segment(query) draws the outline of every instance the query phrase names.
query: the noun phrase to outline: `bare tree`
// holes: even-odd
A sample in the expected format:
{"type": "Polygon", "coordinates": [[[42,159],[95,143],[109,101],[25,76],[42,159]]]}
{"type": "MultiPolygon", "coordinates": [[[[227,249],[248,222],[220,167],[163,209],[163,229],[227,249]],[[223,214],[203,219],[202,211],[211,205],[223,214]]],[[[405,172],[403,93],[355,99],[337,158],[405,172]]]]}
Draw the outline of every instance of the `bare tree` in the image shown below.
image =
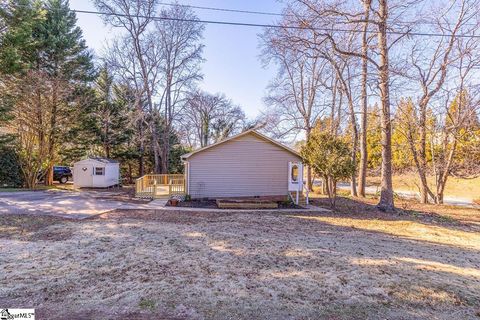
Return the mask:
{"type": "Polygon", "coordinates": [[[379,64],[375,63],[378,70],[379,85],[381,102],[381,135],[382,153],[381,176],[381,189],[380,200],[378,205],[380,209],[391,211],[394,207],[393,191],[392,172],[392,151],[391,138],[392,128],[391,124],[390,87],[389,52],[389,47],[387,39],[387,30],[389,14],[387,0],[379,0],[379,6],[377,14],[378,38],[379,64]]]}
{"type": "MultiPolygon", "coordinates": [[[[422,91],[415,108],[416,117],[415,128],[408,126],[411,131],[406,133],[421,184],[421,203],[427,203],[431,197],[435,202],[443,201],[444,180],[446,184],[448,172],[437,173],[442,177],[437,177],[437,193],[433,192],[429,186],[427,178],[429,173],[427,156],[428,134],[428,113],[430,108],[435,105],[435,100],[442,100],[449,83],[455,80],[447,78],[452,75],[460,81],[455,89],[458,90],[456,95],[462,95],[466,85],[466,80],[469,75],[478,65],[478,58],[474,52],[478,50],[478,40],[472,38],[466,42],[461,35],[473,35],[479,26],[475,23],[477,12],[470,12],[471,8],[478,7],[478,1],[462,0],[453,3],[438,13],[439,8],[431,19],[435,24],[433,30],[440,32],[443,36],[425,42],[424,39],[415,39],[411,46],[411,53],[409,57],[414,76],[407,76],[416,82],[422,91]],[[445,19],[446,16],[451,17],[456,15],[456,18],[445,19]],[[418,129],[417,134],[411,132],[418,129]]],[[[451,118],[451,122],[456,127],[462,127],[464,113],[460,111],[457,115],[450,115],[446,112],[447,116],[451,118]]],[[[447,158],[444,169],[451,167],[451,162],[457,146],[454,142],[447,158]]],[[[451,127],[448,134],[443,131],[444,140],[450,135],[455,136],[454,131],[451,127]]],[[[460,110],[466,107],[461,104],[465,100],[459,97],[458,101],[460,110]]],[[[447,105],[450,99],[443,99],[447,105]]]]}
{"type": "Polygon", "coordinates": [[[222,94],[211,94],[198,90],[189,96],[187,105],[183,110],[181,114],[181,119],[182,130],[191,133],[187,136],[191,146],[198,146],[203,147],[226,138],[235,133],[241,131],[245,122],[245,115],[240,107],[236,106],[222,94]]]}
{"type": "Polygon", "coordinates": [[[190,8],[183,6],[174,6],[166,10],[161,10],[160,16],[169,19],[160,19],[155,22],[155,30],[159,37],[156,40],[163,49],[164,55],[162,66],[162,70],[164,78],[159,97],[159,104],[164,127],[162,134],[161,157],[162,155],[161,171],[165,173],[168,172],[168,168],[170,148],[170,136],[174,129],[174,125],[179,113],[186,105],[188,93],[193,90],[195,83],[202,78],[200,71],[200,64],[203,60],[202,56],[203,46],[201,42],[204,28],[204,24],[198,23],[197,18],[190,8]]]}
{"type": "MultiPolygon", "coordinates": [[[[270,109],[267,116],[275,136],[283,138],[289,135],[295,136],[301,132],[305,134],[305,140],[309,140],[311,132],[316,122],[325,112],[326,106],[323,102],[321,93],[323,85],[322,76],[327,71],[325,64],[319,56],[308,53],[305,48],[294,45],[290,42],[290,37],[308,37],[309,30],[293,30],[288,28],[292,22],[290,18],[291,13],[287,10],[281,23],[287,28],[267,29],[261,37],[263,49],[262,54],[264,64],[275,63],[278,67],[278,72],[276,77],[269,86],[269,92],[265,100],[270,109]]],[[[312,173],[311,168],[307,168],[307,179],[309,188],[312,188],[312,173]]]]}
{"type": "MultiPolygon", "coordinates": [[[[155,113],[154,97],[159,75],[159,65],[162,57],[158,55],[158,50],[154,50],[153,59],[148,57],[152,57],[152,49],[156,48],[153,41],[154,37],[151,36],[150,31],[155,18],[156,8],[159,2],[158,0],[135,1],[129,0],[95,0],[95,5],[100,11],[108,13],[103,16],[105,22],[115,27],[119,27],[125,30],[125,35],[122,36],[121,40],[114,40],[109,49],[110,54],[109,63],[114,71],[116,67],[128,74],[130,82],[133,82],[138,92],[137,102],[139,103],[145,97],[146,107],[150,115],[155,113]]],[[[159,139],[156,127],[156,121],[155,116],[150,116],[149,127],[152,139],[152,147],[154,155],[154,167],[155,172],[160,172],[160,156],[159,139]]],[[[143,171],[143,160],[140,166],[140,171],[143,171]]],[[[143,131],[143,125],[140,121],[139,125],[143,131]]],[[[139,147],[143,150],[143,144],[139,147]]],[[[138,108],[140,111],[140,104],[138,108]]]]}
{"type": "MultiPolygon", "coordinates": [[[[112,40],[108,45],[105,52],[102,57],[106,64],[112,72],[116,80],[133,90],[134,100],[134,111],[130,120],[132,126],[136,128],[138,155],[138,176],[144,175],[145,171],[144,155],[145,153],[147,137],[147,129],[153,127],[153,118],[148,116],[152,111],[145,96],[144,83],[142,77],[139,73],[140,68],[138,64],[138,61],[132,52],[134,52],[133,45],[129,37],[124,36],[112,40]]],[[[157,164],[159,164],[159,155],[158,138],[156,138],[157,144],[152,144],[152,149],[157,151],[154,155],[157,159],[157,164]]],[[[150,68],[153,74],[152,78],[158,81],[159,68],[150,68]]],[[[156,82],[150,81],[148,82],[153,84],[156,82]]],[[[155,141],[155,139],[150,140],[155,141]]]]}
{"type": "Polygon", "coordinates": [[[200,42],[204,26],[196,21],[197,19],[189,7],[181,6],[173,6],[166,10],[161,10],[157,13],[158,0],[139,1],[127,0],[94,0],[98,9],[108,13],[105,17],[106,22],[114,26],[123,28],[126,32],[123,38],[115,40],[111,45],[109,61],[122,71],[116,74],[124,73],[122,78],[133,85],[138,91],[138,109],[143,111],[143,117],[139,117],[139,125],[142,129],[146,123],[151,136],[151,146],[154,156],[154,171],[166,173],[168,169],[170,146],[170,139],[178,112],[184,107],[186,100],[186,95],[196,80],[201,79],[199,64],[202,60],[201,55],[203,46],[200,42]],[[145,108],[141,107],[141,102],[145,102],[145,108]],[[160,131],[158,127],[160,122],[162,126],[160,131]]]}
{"type": "Polygon", "coordinates": [[[367,135],[368,125],[367,121],[368,117],[368,98],[367,94],[368,72],[368,60],[367,58],[369,54],[368,49],[369,40],[368,33],[371,5],[372,0],[362,0],[364,9],[364,19],[362,33],[362,48],[361,52],[362,56],[362,68],[361,91],[361,109],[360,134],[360,163],[358,175],[358,192],[361,197],[365,197],[365,193],[368,161],[367,142],[367,135]]]}
{"type": "MultiPolygon", "coordinates": [[[[391,134],[390,95],[391,78],[390,74],[389,53],[392,46],[400,41],[409,31],[408,26],[395,24],[396,18],[408,8],[410,4],[384,0],[372,1],[368,7],[371,14],[366,18],[363,2],[357,3],[334,1],[298,0],[292,2],[297,19],[297,27],[307,28],[315,34],[316,41],[312,43],[311,38],[303,38],[291,39],[291,43],[302,42],[307,46],[317,46],[325,41],[329,42],[333,51],[340,55],[361,59],[374,67],[377,72],[376,80],[379,90],[381,105],[382,148],[381,183],[381,192],[378,207],[383,210],[394,210],[392,178],[391,134]],[[349,33],[353,36],[365,34],[365,22],[373,28],[366,31],[377,37],[375,54],[366,54],[355,46],[350,49],[347,45],[351,42],[345,42],[345,33],[349,33]],[[391,30],[395,30],[396,37],[388,36],[391,30]],[[390,14],[393,9],[395,15],[390,14]]],[[[364,42],[359,39],[358,43],[364,42]]]]}

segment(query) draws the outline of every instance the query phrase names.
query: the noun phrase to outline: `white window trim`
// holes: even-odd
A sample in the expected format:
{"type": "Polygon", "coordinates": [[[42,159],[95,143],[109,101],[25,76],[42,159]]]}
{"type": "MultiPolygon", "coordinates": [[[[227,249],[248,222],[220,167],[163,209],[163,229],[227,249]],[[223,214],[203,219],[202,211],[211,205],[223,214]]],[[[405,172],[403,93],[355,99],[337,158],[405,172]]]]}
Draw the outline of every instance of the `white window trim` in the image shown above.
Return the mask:
{"type": "Polygon", "coordinates": [[[296,184],[300,183],[299,182],[299,165],[295,163],[291,165],[291,173],[290,171],[291,179],[291,183],[296,184]],[[297,169],[297,173],[295,181],[293,178],[294,177],[293,173],[295,168],[297,169]]]}
{"type": "Polygon", "coordinates": [[[105,176],[105,167],[93,167],[93,171],[95,176],[105,176]],[[97,169],[102,169],[102,174],[97,174],[97,169]]]}

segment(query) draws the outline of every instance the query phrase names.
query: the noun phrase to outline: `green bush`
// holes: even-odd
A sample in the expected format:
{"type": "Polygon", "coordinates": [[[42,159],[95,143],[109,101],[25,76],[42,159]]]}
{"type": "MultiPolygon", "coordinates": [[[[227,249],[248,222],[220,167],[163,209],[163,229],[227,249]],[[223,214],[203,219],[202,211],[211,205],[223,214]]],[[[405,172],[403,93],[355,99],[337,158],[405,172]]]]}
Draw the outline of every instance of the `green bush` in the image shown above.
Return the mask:
{"type": "Polygon", "coordinates": [[[15,151],[10,148],[6,147],[0,147],[0,188],[5,187],[22,187],[24,183],[17,155],[16,155],[15,151]]]}
{"type": "Polygon", "coordinates": [[[301,149],[301,154],[305,163],[309,165],[317,176],[322,177],[326,183],[326,189],[330,202],[331,207],[335,207],[337,191],[336,182],[349,179],[355,171],[355,164],[351,158],[350,148],[348,144],[332,134],[320,131],[316,128],[311,134],[310,138],[307,142],[301,149]]]}

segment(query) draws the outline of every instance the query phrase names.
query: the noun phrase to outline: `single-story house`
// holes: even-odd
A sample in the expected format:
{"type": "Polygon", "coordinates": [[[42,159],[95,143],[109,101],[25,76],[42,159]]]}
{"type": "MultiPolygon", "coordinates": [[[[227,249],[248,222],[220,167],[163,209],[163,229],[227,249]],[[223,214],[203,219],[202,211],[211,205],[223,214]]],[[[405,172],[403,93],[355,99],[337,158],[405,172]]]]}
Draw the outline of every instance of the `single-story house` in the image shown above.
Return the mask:
{"type": "Polygon", "coordinates": [[[117,185],[120,183],[120,170],[118,161],[105,158],[96,157],[92,158],[88,158],[74,163],[73,172],[73,180],[75,188],[89,187],[92,188],[105,188],[117,185]]]}
{"type": "Polygon", "coordinates": [[[219,198],[281,196],[286,197],[289,193],[294,197],[293,191],[300,194],[303,190],[303,168],[301,156],[294,150],[252,129],[211,145],[181,156],[185,166],[186,192],[192,198],[219,198]]]}

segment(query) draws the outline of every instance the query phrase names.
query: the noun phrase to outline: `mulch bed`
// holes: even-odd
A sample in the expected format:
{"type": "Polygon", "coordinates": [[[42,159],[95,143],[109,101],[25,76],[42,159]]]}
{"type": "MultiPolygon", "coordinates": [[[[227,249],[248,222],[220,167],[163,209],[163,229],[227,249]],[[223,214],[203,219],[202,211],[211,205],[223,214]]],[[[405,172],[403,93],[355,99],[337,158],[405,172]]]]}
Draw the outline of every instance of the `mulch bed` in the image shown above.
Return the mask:
{"type": "MultiPolygon", "coordinates": [[[[178,203],[177,207],[199,208],[203,208],[218,209],[218,207],[216,203],[216,200],[193,200],[189,201],[182,201],[178,203]]],[[[281,209],[304,209],[302,207],[289,202],[281,201],[282,202],[278,202],[278,208],[281,209]]],[[[254,209],[257,210],[273,210],[271,209],[254,209]]],[[[166,206],[171,206],[168,202],[166,206]]],[[[234,209],[224,209],[227,210],[236,210],[234,209]]]]}
{"type": "MultiPolygon", "coordinates": [[[[189,201],[182,201],[178,203],[177,207],[181,207],[198,208],[206,208],[217,209],[216,201],[214,200],[193,200],[189,201]]],[[[167,206],[171,206],[168,203],[167,206]]]]}
{"type": "Polygon", "coordinates": [[[304,208],[295,204],[291,202],[279,202],[278,204],[278,208],[281,209],[304,209],[304,208]]]}

